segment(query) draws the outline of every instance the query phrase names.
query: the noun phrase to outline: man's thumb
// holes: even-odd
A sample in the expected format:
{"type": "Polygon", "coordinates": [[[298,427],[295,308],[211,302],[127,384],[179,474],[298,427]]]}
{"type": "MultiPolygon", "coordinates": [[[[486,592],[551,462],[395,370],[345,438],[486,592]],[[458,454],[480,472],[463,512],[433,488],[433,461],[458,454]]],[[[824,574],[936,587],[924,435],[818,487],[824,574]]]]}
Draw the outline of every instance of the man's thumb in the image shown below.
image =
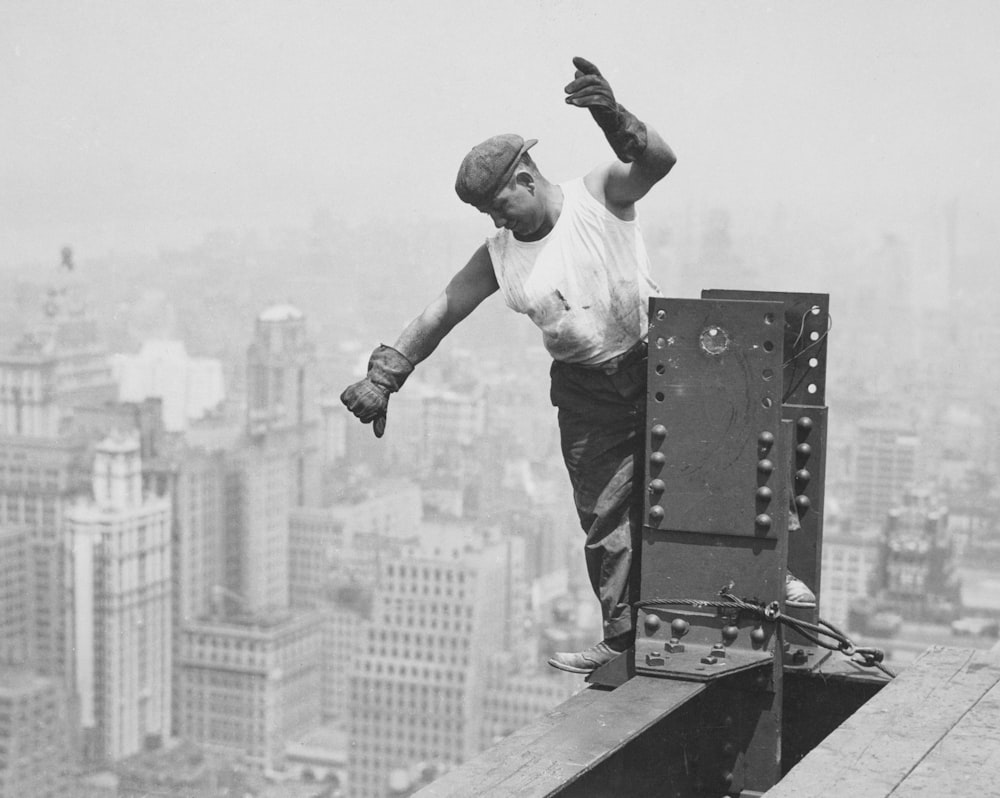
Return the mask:
{"type": "Polygon", "coordinates": [[[381,438],[384,434],[387,418],[386,414],[383,414],[376,417],[373,422],[373,430],[376,437],[381,438]]]}
{"type": "Polygon", "coordinates": [[[583,73],[589,75],[595,75],[600,76],[601,74],[596,65],[581,57],[573,57],[573,63],[576,68],[583,73]]]}

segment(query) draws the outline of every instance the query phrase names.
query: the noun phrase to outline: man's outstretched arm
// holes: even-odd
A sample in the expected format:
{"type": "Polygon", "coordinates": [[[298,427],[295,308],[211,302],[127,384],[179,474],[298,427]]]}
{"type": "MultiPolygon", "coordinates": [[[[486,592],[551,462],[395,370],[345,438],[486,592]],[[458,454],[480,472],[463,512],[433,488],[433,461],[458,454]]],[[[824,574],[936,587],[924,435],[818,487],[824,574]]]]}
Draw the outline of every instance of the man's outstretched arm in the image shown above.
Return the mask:
{"type": "Polygon", "coordinates": [[[628,217],[635,202],[640,199],[661,179],[667,174],[676,162],[676,156],[658,133],[617,102],[609,83],[596,66],[585,59],[577,57],[573,61],[576,71],[574,80],[565,87],[567,104],[587,108],[604,133],[619,161],[599,166],[586,176],[585,182],[589,191],[618,215],[628,217]]]}
{"type": "Polygon", "coordinates": [[[485,299],[499,289],[489,254],[484,243],[473,255],[467,264],[456,273],[442,293],[437,297],[406,327],[393,346],[415,365],[428,357],[448,333],[463,320],[485,299]]]}
{"type": "Polygon", "coordinates": [[[468,263],[455,275],[441,294],[426,307],[424,311],[405,328],[393,347],[381,345],[372,353],[365,378],[349,386],[341,395],[341,401],[363,423],[372,423],[376,437],[382,437],[385,428],[389,395],[399,390],[416,365],[430,355],[447,333],[466,317],[487,297],[499,289],[487,249],[484,244],[474,254],[468,263]]]}

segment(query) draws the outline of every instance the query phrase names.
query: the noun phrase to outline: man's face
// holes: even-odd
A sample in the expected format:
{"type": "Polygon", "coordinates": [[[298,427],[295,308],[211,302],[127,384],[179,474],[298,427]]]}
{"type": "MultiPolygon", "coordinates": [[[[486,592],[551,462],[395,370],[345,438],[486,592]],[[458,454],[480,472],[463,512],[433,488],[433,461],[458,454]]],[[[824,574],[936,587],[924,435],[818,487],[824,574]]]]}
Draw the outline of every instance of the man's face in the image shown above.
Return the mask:
{"type": "Polygon", "coordinates": [[[533,181],[524,180],[520,175],[497,194],[491,203],[477,209],[489,216],[497,228],[504,227],[512,231],[519,238],[529,237],[538,230],[544,218],[544,211],[535,191],[533,181]]]}

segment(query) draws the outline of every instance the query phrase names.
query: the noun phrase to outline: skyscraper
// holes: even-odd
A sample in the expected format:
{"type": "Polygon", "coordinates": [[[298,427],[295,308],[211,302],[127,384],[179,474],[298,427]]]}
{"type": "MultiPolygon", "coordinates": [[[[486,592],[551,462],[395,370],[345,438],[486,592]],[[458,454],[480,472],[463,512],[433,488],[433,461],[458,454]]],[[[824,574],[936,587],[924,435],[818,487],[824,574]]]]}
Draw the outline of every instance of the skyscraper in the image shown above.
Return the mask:
{"type": "Polygon", "coordinates": [[[79,697],[85,757],[91,761],[114,761],[170,734],[171,680],[171,508],[169,498],[144,495],[138,439],[133,437],[108,438],[97,446],[93,476],[93,501],[82,501],[67,512],[67,528],[71,549],[75,689],[79,697]]]}
{"type": "Polygon", "coordinates": [[[301,311],[290,305],[275,305],[264,310],[256,320],[254,340],[247,351],[248,434],[255,438],[266,434],[274,447],[283,447],[287,453],[289,501],[291,506],[315,506],[319,504],[320,488],[320,410],[315,383],[315,348],[307,335],[305,318],[301,311]]]}
{"type": "Polygon", "coordinates": [[[523,619],[520,609],[527,600],[520,576],[524,572],[523,545],[520,540],[490,541],[466,525],[440,526],[424,524],[418,529],[420,542],[400,559],[382,564],[382,580],[376,593],[372,621],[352,679],[350,779],[356,798],[380,798],[387,794],[389,772],[422,763],[441,767],[460,763],[480,750],[481,718],[489,658],[513,648],[513,624],[523,619]]]}

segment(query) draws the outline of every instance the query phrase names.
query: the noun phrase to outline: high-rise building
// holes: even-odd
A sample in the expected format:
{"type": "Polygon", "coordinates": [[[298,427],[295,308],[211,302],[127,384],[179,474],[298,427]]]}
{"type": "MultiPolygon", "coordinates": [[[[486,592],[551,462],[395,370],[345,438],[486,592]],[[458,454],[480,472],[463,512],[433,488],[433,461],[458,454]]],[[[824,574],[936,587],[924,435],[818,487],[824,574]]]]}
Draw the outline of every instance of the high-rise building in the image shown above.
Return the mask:
{"type": "Polygon", "coordinates": [[[422,763],[445,766],[460,763],[479,751],[481,743],[480,721],[489,659],[499,653],[512,650],[524,635],[513,627],[525,617],[521,607],[527,600],[521,576],[524,571],[524,551],[520,540],[489,541],[466,525],[444,526],[424,524],[418,529],[419,543],[397,560],[382,564],[382,579],[376,592],[372,620],[352,679],[350,781],[357,798],[380,798],[388,794],[388,773],[422,763]]]}
{"type": "Polygon", "coordinates": [[[321,716],[320,688],[321,618],[316,612],[307,611],[269,615],[229,613],[224,619],[206,618],[184,626],[179,663],[182,696],[179,727],[184,738],[204,746],[207,750],[239,760],[256,770],[276,769],[280,764],[286,742],[319,725],[321,716]]]}
{"type": "Polygon", "coordinates": [[[908,426],[887,422],[883,424],[863,424],[858,427],[856,440],[853,475],[854,514],[857,521],[882,523],[887,508],[895,505],[917,478],[919,437],[915,430],[908,426]]]}
{"type": "Polygon", "coordinates": [[[225,489],[226,514],[224,547],[225,553],[225,586],[231,594],[240,596],[240,610],[271,613],[289,607],[289,487],[288,448],[269,434],[255,438],[244,438],[228,456],[225,489]]]}
{"type": "Polygon", "coordinates": [[[841,629],[848,629],[851,603],[872,597],[875,588],[874,578],[878,563],[881,529],[875,524],[846,529],[839,524],[827,521],[823,531],[823,540],[820,606],[823,618],[841,629]]]}
{"type": "Polygon", "coordinates": [[[114,761],[134,753],[170,734],[171,680],[171,499],[144,494],[137,437],[106,438],[97,448],[93,473],[93,500],[79,503],[66,513],[67,531],[71,548],[74,660],[75,684],[79,699],[85,758],[91,761],[114,761]]]}
{"type": "Polygon", "coordinates": [[[39,675],[28,669],[13,670],[0,667],[0,798],[63,798],[69,794],[75,759],[73,751],[69,696],[61,682],[39,675]]]}
{"type": "Polygon", "coordinates": [[[876,604],[880,609],[897,613],[910,621],[950,622],[961,610],[961,585],[958,575],[955,549],[948,527],[948,511],[936,497],[929,493],[909,492],[902,502],[889,511],[880,545],[879,560],[876,576],[877,587],[876,604]]]}
{"type": "Polygon", "coordinates": [[[289,305],[275,305],[263,311],[256,320],[254,340],[247,353],[248,434],[255,439],[266,435],[274,448],[283,447],[287,457],[289,501],[290,506],[315,506],[319,504],[320,490],[320,406],[315,381],[315,348],[307,335],[305,318],[301,311],[289,305]]]}
{"type": "Polygon", "coordinates": [[[414,538],[413,528],[422,518],[422,491],[415,483],[398,479],[376,481],[344,491],[336,502],[327,507],[295,508],[290,515],[290,582],[293,605],[304,607],[313,606],[327,596],[329,589],[352,583],[371,590],[379,580],[382,561],[398,556],[404,544],[414,538]]]}
{"type": "Polygon", "coordinates": [[[189,356],[183,342],[174,340],[151,340],[144,343],[136,355],[117,354],[112,359],[113,371],[119,387],[119,399],[124,402],[140,402],[150,397],[159,397],[162,401],[163,422],[168,431],[184,431],[191,421],[202,417],[208,411],[217,407],[225,399],[222,364],[216,359],[189,356]]]}

